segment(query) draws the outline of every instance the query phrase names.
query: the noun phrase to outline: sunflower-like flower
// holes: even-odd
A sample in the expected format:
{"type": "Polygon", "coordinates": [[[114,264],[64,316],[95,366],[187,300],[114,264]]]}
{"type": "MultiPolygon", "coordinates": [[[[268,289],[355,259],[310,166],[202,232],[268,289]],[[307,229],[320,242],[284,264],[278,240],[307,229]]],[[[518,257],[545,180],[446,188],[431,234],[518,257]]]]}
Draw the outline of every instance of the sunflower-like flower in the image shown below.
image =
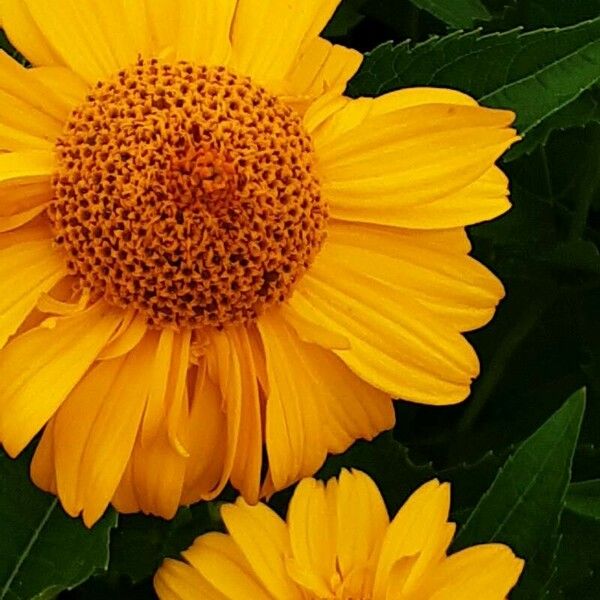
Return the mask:
{"type": "Polygon", "coordinates": [[[328,452],[342,452],[357,438],[370,438],[394,424],[391,396],[434,405],[461,402],[478,372],[477,356],[461,334],[487,323],[504,291],[499,281],[470,257],[464,226],[498,216],[508,208],[506,178],[493,163],[515,139],[511,112],[486,109],[461,93],[444,89],[406,89],[376,98],[349,99],[342,91],[361,63],[361,55],[318,37],[340,0],[226,0],[68,1],[4,0],[0,6],[1,27],[33,67],[25,68],[5,54],[0,54],[0,353],[0,443],[15,457],[45,425],[31,468],[36,484],[57,494],[67,512],[93,524],[111,501],[118,510],[172,516],[180,504],[216,497],[229,480],[250,503],[258,501],[261,490],[280,489],[316,471],[328,452]]]}
{"type": "Polygon", "coordinates": [[[413,493],[390,522],[383,500],[374,482],[363,472],[343,470],[338,480],[332,477],[326,484],[311,478],[301,481],[294,492],[285,521],[263,503],[251,507],[240,497],[235,504],[222,505],[221,514],[229,534],[212,532],[201,536],[183,553],[186,563],[171,559],[166,559],[154,578],[156,592],[164,600],[309,600],[503,600],[516,583],[525,564],[506,545],[487,544],[470,547],[449,556],[446,552],[455,532],[455,523],[449,523],[450,487],[435,480],[426,483],[413,493]]]}

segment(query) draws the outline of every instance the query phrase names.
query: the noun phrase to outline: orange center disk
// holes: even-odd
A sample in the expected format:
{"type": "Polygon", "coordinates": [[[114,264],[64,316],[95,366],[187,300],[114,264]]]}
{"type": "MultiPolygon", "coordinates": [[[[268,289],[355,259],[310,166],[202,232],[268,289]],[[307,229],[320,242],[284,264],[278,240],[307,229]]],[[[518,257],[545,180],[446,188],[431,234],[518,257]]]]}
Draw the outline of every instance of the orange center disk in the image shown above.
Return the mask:
{"type": "Polygon", "coordinates": [[[140,60],[136,66],[97,86],[82,105],[73,111],[56,146],[58,167],[53,180],[54,198],[48,213],[53,224],[56,242],[65,248],[71,273],[77,277],[81,289],[124,309],[134,307],[146,315],[149,325],[159,327],[221,326],[254,320],[269,306],[286,300],[293,286],[310,265],[324,241],[328,213],[315,172],[315,159],[312,144],[298,113],[245,77],[234,75],[223,68],[140,60]]]}

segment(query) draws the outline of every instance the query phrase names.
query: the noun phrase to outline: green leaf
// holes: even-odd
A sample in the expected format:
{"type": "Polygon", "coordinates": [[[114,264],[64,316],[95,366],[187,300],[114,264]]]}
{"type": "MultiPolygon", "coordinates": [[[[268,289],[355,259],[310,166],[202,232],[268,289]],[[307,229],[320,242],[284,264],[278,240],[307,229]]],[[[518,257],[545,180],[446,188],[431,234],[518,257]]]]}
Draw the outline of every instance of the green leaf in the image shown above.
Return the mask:
{"type": "MultiPolygon", "coordinates": [[[[552,540],[557,541],[554,535],[557,528],[562,510],[564,498],[570,478],[572,460],[578,437],[585,406],[585,395],[583,389],[570,397],[558,411],[532,435],[519,446],[500,471],[491,486],[481,499],[454,542],[457,549],[488,542],[501,542],[509,545],[518,555],[539,566],[541,555],[554,556],[553,549],[548,547],[552,540]]],[[[527,586],[526,580],[521,586],[527,586]]]]}
{"type": "Polygon", "coordinates": [[[509,27],[517,25],[523,25],[530,28],[547,27],[562,27],[584,21],[596,17],[600,12],[600,0],[511,0],[510,4],[496,21],[495,26],[499,22],[509,27]]]}
{"type": "Polygon", "coordinates": [[[31,455],[30,450],[17,460],[12,460],[4,454],[0,454],[0,537],[2,548],[0,555],[0,600],[28,600],[32,598],[43,599],[53,597],[63,590],[71,589],[86,580],[98,569],[106,569],[108,562],[108,543],[110,530],[116,525],[116,514],[111,511],[90,530],[86,528],[80,520],[68,517],[60,507],[56,498],[37,489],[30,480],[28,472],[31,455]]]}
{"type": "Polygon", "coordinates": [[[565,507],[571,511],[583,516],[595,519],[600,520],[600,479],[574,483],[569,486],[565,502],[565,507]]]}
{"type": "Polygon", "coordinates": [[[517,117],[517,127],[522,135],[529,135],[539,142],[539,135],[545,135],[539,127],[600,80],[600,18],[571,27],[535,31],[522,34],[520,30],[484,35],[479,31],[451,34],[442,38],[434,37],[413,47],[407,42],[396,46],[388,44],[379,47],[367,56],[362,68],[352,82],[350,89],[351,95],[377,95],[391,90],[409,86],[437,86],[454,88],[470,93],[486,106],[515,110],[517,117]]]}
{"type": "Polygon", "coordinates": [[[490,20],[491,15],[482,3],[478,0],[410,0],[413,4],[422,9],[427,11],[442,21],[455,28],[471,28],[478,21],[490,20]]]}
{"type": "Polygon", "coordinates": [[[600,94],[597,88],[587,91],[545,120],[531,131],[520,143],[513,147],[505,157],[505,161],[512,161],[525,154],[529,154],[539,146],[547,143],[552,132],[573,128],[581,128],[591,123],[600,123],[600,94]]]}
{"type": "Polygon", "coordinates": [[[600,521],[585,518],[573,512],[565,511],[561,520],[560,530],[561,538],[559,545],[557,559],[557,572],[547,597],[553,600],[597,600],[600,587],[600,521]]]}

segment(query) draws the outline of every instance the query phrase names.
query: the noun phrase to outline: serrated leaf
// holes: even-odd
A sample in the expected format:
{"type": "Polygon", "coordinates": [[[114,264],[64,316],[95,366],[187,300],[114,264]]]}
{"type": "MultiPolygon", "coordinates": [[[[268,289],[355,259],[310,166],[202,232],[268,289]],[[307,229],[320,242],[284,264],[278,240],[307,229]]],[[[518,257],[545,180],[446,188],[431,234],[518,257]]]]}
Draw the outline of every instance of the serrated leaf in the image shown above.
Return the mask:
{"type": "Polygon", "coordinates": [[[571,511],[576,513],[582,516],[600,520],[600,479],[573,483],[569,487],[565,502],[565,507],[571,511]]]}
{"type": "Polygon", "coordinates": [[[597,88],[587,91],[554,114],[546,119],[536,127],[518,144],[513,147],[505,157],[505,161],[512,161],[535,150],[538,146],[546,144],[552,132],[573,128],[581,128],[591,123],[600,123],[600,94],[597,88]]]}
{"type": "Polygon", "coordinates": [[[411,86],[432,86],[449,87],[467,92],[487,106],[514,110],[517,115],[517,127],[522,135],[534,137],[543,131],[535,130],[600,80],[600,18],[562,29],[547,29],[524,33],[519,30],[484,35],[479,31],[464,33],[454,33],[444,37],[433,37],[425,42],[412,46],[407,42],[399,45],[385,44],[368,55],[360,71],[351,83],[350,92],[354,96],[379,94],[395,89],[411,86]]]}
{"type": "Polygon", "coordinates": [[[471,28],[478,21],[483,21],[491,19],[491,15],[483,4],[478,0],[410,0],[414,5],[428,12],[449,25],[456,28],[471,28]]]}
{"type": "Polygon", "coordinates": [[[80,519],[74,519],[65,514],[54,497],[37,489],[29,479],[29,465],[32,452],[27,452],[17,460],[12,460],[4,454],[0,454],[0,538],[1,542],[0,563],[0,600],[25,600],[54,597],[60,591],[73,588],[87,579],[98,569],[105,569],[108,563],[108,543],[110,531],[116,524],[116,514],[111,511],[90,530],[85,527],[80,519]]]}
{"type": "Polygon", "coordinates": [[[585,395],[583,389],[570,397],[562,407],[532,435],[519,446],[500,471],[489,489],[482,498],[457,536],[455,543],[456,550],[479,543],[500,542],[507,544],[520,556],[532,561],[542,553],[551,555],[546,543],[555,533],[562,510],[564,498],[570,478],[572,458],[575,450],[585,406],[585,395]]]}

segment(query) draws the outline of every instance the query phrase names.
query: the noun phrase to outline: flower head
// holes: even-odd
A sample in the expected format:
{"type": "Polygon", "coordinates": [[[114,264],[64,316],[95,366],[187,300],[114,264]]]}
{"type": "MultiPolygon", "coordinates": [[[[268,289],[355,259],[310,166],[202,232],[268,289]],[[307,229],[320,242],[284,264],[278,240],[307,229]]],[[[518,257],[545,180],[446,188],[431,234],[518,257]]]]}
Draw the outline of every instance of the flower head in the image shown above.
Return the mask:
{"type": "Polygon", "coordinates": [[[257,502],[262,490],[280,489],[317,470],[328,452],[342,452],[357,438],[370,438],[393,425],[392,397],[434,405],[463,401],[478,370],[477,356],[461,334],[487,323],[504,291],[499,281],[471,257],[464,226],[495,217],[508,208],[506,178],[493,163],[515,139],[511,112],[481,108],[473,99],[452,90],[420,88],[354,100],[342,95],[346,84],[359,67],[362,55],[318,37],[340,0],[239,0],[49,3],[15,0],[1,4],[2,27],[33,66],[27,69],[0,53],[0,443],[14,457],[44,428],[32,465],[33,480],[58,495],[67,512],[93,524],[111,502],[120,510],[172,516],[179,505],[217,496],[229,480],[249,502],[257,502]]]}
{"type": "Polygon", "coordinates": [[[416,490],[390,522],[383,500],[373,481],[362,472],[343,470],[338,480],[334,478],[325,483],[305,478],[296,488],[285,521],[263,503],[251,507],[240,497],[235,504],[223,505],[221,513],[229,534],[211,533],[200,536],[190,548],[183,553],[186,563],[167,559],[154,577],[155,587],[161,600],[226,600],[248,598],[282,600],[465,600],[503,600],[517,582],[524,564],[506,545],[488,544],[471,547],[447,556],[447,550],[455,532],[455,525],[448,522],[450,487],[433,479],[416,490]]]}

